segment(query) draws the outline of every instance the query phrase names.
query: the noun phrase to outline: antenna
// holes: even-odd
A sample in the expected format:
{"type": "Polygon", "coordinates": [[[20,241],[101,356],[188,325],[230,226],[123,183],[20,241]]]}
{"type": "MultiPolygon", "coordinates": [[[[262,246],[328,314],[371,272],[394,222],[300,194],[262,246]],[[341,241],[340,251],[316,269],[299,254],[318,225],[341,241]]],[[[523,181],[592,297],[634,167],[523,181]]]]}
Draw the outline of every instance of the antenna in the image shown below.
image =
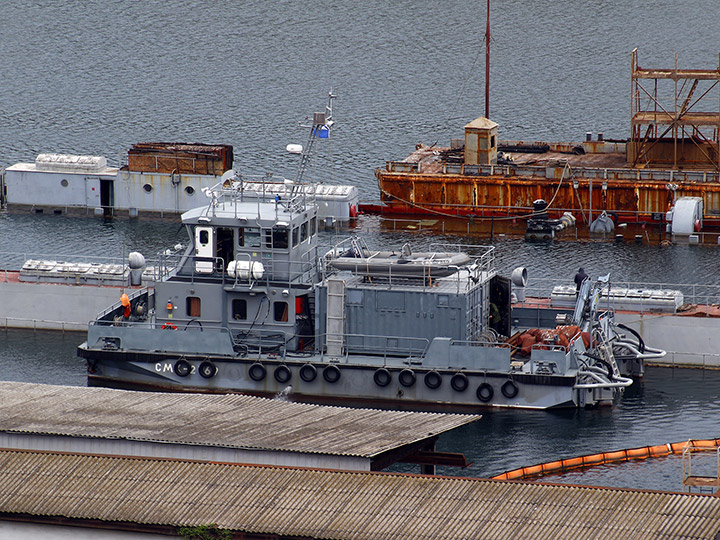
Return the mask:
{"type": "Polygon", "coordinates": [[[485,39],[486,43],[486,60],[485,89],[485,117],[489,119],[489,82],[490,72],[489,68],[490,58],[490,0],[487,0],[487,18],[485,39]]]}
{"type": "Polygon", "coordinates": [[[302,151],[301,160],[294,181],[294,185],[290,197],[295,197],[303,176],[311,157],[314,144],[317,138],[329,138],[330,132],[334,122],[332,119],[332,107],[333,101],[337,96],[333,93],[331,89],[328,95],[328,103],[325,108],[325,112],[319,113],[313,113],[312,125],[305,125],[301,124],[302,127],[309,127],[310,129],[308,140],[302,151]]]}

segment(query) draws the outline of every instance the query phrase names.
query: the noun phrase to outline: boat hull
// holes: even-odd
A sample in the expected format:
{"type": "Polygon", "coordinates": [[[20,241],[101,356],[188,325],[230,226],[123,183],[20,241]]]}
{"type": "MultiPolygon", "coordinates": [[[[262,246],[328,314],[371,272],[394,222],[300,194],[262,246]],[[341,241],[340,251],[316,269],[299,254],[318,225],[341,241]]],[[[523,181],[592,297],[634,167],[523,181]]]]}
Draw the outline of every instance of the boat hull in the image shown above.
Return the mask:
{"type": "MultiPolygon", "coordinates": [[[[561,181],[562,168],[556,167],[551,177],[517,176],[504,167],[497,167],[497,174],[477,175],[397,172],[380,169],[376,171],[383,207],[360,207],[367,211],[378,211],[388,215],[414,215],[496,217],[526,217],[533,212],[533,200],[542,199],[553,202],[547,214],[558,219],[564,212],[570,212],[579,219],[586,218],[588,224],[604,210],[617,222],[639,222],[664,223],[667,213],[676,197],[702,197],[704,204],[703,226],[720,227],[720,181],[682,181],[679,174],[672,179],[673,190],[668,189],[670,179],[658,170],[656,179],[651,177],[640,180],[614,179],[612,170],[609,178],[598,177],[594,178],[582,177],[561,181]]],[[[653,172],[643,171],[645,177],[653,172]]],[[[627,168],[627,174],[636,172],[627,168]]]]}
{"type": "Polygon", "coordinates": [[[540,409],[569,408],[612,403],[616,394],[608,389],[575,389],[575,375],[541,375],[518,372],[508,373],[473,370],[441,369],[401,363],[391,364],[380,358],[365,357],[362,363],[336,362],[323,359],[320,355],[299,359],[264,357],[229,357],[156,352],[116,351],[89,349],[84,344],[78,354],[88,360],[88,385],[160,391],[226,393],[234,392],[267,397],[286,396],[289,400],[326,404],[364,406],[413,410],[470,412],[489,407],[540,409]],[[189,366],[187,373],[177,367],[181,360],[189,366]],[[388,378],[378,380],[379,374],[384,374],[388,378]]]}

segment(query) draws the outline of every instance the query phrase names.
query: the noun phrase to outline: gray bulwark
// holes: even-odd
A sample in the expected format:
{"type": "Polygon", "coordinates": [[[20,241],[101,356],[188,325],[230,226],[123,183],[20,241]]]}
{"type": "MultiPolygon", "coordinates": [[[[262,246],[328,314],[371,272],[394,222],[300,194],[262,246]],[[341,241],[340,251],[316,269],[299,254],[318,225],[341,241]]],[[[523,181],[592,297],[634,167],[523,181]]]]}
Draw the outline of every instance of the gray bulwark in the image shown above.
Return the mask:
{"type": "Polygon", "coordinates": [[[431,463],[435,440],[439,434],[479,419],[479,415],[421,413],[319,406],[233,394],[218,395],[159,393],[8,382],[0,382],[0,448],[189,459],[253,464],[294,466],[349,470],[378,470],[398,461],[431,463]]]}

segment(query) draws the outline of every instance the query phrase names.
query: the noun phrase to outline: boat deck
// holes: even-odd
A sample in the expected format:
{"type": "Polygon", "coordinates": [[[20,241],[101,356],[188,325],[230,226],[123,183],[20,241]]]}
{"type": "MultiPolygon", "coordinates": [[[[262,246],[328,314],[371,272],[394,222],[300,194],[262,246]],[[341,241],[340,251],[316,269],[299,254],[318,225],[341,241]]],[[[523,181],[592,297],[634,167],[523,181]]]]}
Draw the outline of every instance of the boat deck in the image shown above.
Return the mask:
{"type": "MultiPolygon", "coordinates": [[[[625,152],[608,152],[579,154],[549,150],[543,153],[531,152],[512,152],[504,151],[503,153],[510,158],[515,165],[530,166],[546,166],[551,164],[555,167],[560,160],[568,163],[571,168],[583,168],[616,169],[627,167],[625,152]]],[[[443,172],[443,164],[441,158],[441,154],[451,149],[446,147],[439,147],[421,146],[401,162],[408,163],[420,163],[422,172],[428,174],[439,174],[443,172]]],[[[568,148],[572,146],[568,142],[568,148]]]]}

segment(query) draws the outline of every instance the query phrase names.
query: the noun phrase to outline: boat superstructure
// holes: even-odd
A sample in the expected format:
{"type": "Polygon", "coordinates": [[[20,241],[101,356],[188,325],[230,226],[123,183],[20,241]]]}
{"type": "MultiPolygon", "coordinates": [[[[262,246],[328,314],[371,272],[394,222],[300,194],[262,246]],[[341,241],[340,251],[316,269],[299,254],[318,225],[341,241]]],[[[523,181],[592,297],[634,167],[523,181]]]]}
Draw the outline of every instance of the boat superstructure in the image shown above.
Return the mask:
{"type": "Polygon", "coordinates": [[[182,220],[191,242],[183,254],[159,259],[155,287],[130,291],[128,299],[107,309],[89,326],[87,342],[77,352],[88,361],[88,384],[175,391],[238,392],[263,396],[287,395],[292,400],[428,410],[473,410],[487,406],[535,408],[572,407],[611,403],[633,380],[621,374],[613,355],[613,314],[598,311],[589,282],[578,304],[577,329],[566,343],[538,344],[524,358],[504,337],[510,334],[511,281],[496,272],[493,247],[473,247],[471,256],[447,246],[416,254],[408,245],[397,250],[372,251],[357,237],[328,249],[319,249],[317,206],[304,190],[289,186],[287,197],[245,199],[243,191],[219,185],[208,191],[209,205],[183,213],[182,220]]]}

